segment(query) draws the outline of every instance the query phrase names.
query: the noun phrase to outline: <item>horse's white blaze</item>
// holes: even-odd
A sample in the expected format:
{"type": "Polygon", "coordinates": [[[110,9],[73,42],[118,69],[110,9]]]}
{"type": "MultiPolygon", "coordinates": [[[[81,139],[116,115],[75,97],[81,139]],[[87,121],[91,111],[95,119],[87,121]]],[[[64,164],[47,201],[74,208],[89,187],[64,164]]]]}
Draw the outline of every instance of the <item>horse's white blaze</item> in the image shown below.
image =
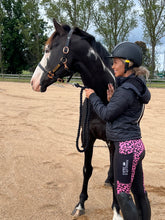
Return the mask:
{"type": "MultiPolygon", "coordinates": [[[[40,84],[40,80],[42,76],[43,72],[43,71],[38,65],[35,70],[31,79],[31,85],[33,89],[33,90],[39,92],[40,90],[40,86],[41,88],[40,84]]],[[[40,62],[41,65],[45,68],[47,64],[47,61],[50,55],[50,53],[45,53],[40,62]]]]}
{"type": "Polygon", "coordinates": [[[113,209],[114,216],[113,214],[113,220],[124,220],[122,216],[121,215],[117,213],[115,206],[113,209]]]}

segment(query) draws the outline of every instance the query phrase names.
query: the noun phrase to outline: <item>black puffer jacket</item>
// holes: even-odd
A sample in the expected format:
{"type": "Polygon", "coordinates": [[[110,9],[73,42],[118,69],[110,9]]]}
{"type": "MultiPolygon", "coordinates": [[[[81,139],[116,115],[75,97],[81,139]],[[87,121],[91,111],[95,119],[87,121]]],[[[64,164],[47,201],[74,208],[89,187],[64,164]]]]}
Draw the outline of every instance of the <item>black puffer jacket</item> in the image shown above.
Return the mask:
{"type": "Polygon", "coordinates": [[[102,120],[106,121],[106,130],[107,140],[116,141],[124,141],[133,139],[137,139],[141,138],[141,133],[139,123],[144,111],[144,104],[148,103],[151,97],[150,93],[144,82],[141,78],[136,76],[133,73],[131,76],[124,78],[125,77],[118,78],[118,87],[115,91],[110,101],[107,106],[104,105],[99,97],[94,93],[90,95],[89,99],[94,109],[98,115],[102,120]]]}

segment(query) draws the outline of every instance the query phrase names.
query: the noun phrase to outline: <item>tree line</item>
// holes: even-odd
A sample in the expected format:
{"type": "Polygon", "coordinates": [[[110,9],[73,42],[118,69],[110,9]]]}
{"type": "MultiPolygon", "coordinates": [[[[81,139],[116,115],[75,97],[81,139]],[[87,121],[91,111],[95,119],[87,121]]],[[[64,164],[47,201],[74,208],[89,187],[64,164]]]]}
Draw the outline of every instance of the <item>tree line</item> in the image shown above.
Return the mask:
{"type": "Polygon", "coordinates": [[[135,11],[135,1],[131,0],[0,0],[0,72],[10,74],[20,73],[24,70],[34,71],[34,68],[41,58],[43,54],[43,47],[47,37],[47,31],[49,28],[49,23],[45,21],[55,18],[62,24],[67,24],[72,27],[77,26],[85,31],[93,30],[94,33],[105,46],[110,53],[115,45],[122,41],[127,41],[130,33],[134,28],[138,27],[139,18],[143,25],[143,40],[135,43],[142,47],[144,55],[143,64],[149,68],[153,77],[156,63],[155,52],[155,48],[160,44],[160,40],[165,36],[165,0],[136,0],[140,6],[140,11],[135,11]],[[148,48],[148,44],[151,48],[151,53],[148,48]]]}

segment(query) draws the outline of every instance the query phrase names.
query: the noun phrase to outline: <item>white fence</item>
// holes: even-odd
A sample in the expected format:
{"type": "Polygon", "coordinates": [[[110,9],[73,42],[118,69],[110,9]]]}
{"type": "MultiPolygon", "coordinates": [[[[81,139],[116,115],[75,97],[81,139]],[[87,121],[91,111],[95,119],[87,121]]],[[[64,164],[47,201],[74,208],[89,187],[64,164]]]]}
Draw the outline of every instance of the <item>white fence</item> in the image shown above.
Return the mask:
{"type": "MultiPolygon", "coordinates": [[[[0,78],[3,79],[19,79],[17,80],[21,79],[26,80],[30,80],[32,76],[32,73],[31,75],[21,74],[0,74],[0,78]]],[[[156,83],[160,83],[165,84],[165,79],[149,79],[148,82],[148,84],[156,83]]],[[[81,82],[81,77],[79,76],[73,76],[71,81],[76,81],[81,82]]],[[[67,78],[66,79],[67,81],[67,78]]]]}
{"type": "MultiPolygon", "coordinates": [[[[0,74],[0,78],[3,79],[16,79],[20,80],[18,79],[28,80],[29,79],[30,80],[32,76],[32,73],[31,75],[21,74],[0,74]]],[[[77,81],[81,81],[81,77],[78,76],[74,76],[73,75],[72,80],[77,81]]],[[[67,81],[67,78],[66,79],[67,81]]]]}
{"type": "Polygon", "coordinates": [[[23,74],[25,75],[21,74],[0,74],[0,78],[13,79],[11,78],[16,79],[22,78],[23,79],[28,79],[29,78],[30,79],[32,75],[27,75],[23,74]]]}

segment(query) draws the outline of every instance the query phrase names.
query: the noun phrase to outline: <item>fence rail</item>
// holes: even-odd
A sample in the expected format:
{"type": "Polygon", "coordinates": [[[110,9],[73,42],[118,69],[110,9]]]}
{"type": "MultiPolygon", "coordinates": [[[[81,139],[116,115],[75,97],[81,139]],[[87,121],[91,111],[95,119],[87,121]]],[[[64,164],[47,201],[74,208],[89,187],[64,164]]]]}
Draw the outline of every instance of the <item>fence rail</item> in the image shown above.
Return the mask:
{"type": "MultiPolygon", "coordinates": [[[[28,75],[24,74],[0,74],[0,78],[3,79],[19,79],[17,80],[21,79],[28,80],[29,79],[30,80],[32,76],[32,74],[26,74],[28,75]]],[[[72,79],[73,80],[81,81],[81,77],[77,76],[73,76],[72,79]]]]}
{"type": "MultiPolygon", "coordinates": [[[[32,74],[27,75],[29,74],[25,75],[27,74],[0,74],[0,78],[12,78],[19,79],[20,78],[25,79],[29,78],[29,80],[32,76],[32,74]]],[[[73,76],[74,79],[81,79],[81,77],[79,76],[73,76]]]]}
{"type": "MultiPolygon", "coordinates": [[[[8,80],[12,79],[10,80],[14,79],[12,80],[16,79],[25,80],[30,80],[32,76],[32,74],[26,74],[28,75],[24,74],[0,74],[0,79],[10,79],[8,80]]],[[[149,79],[147,82],[148,85],[151,85],[155,83],[164,84],[165,86],[165,79],[149,79]]],[[[73,76],[72,79],[72,81],[81,81],[81,77],[79,76],[73,76]]]]}
{"type": "Polygon", "coordinates": [[[31,75],[21,74],[0,74],[0,78],[13,79],[21,79],[19,78],[26,79],[30,79],[32,77],[32,73],[31,75]]]}

